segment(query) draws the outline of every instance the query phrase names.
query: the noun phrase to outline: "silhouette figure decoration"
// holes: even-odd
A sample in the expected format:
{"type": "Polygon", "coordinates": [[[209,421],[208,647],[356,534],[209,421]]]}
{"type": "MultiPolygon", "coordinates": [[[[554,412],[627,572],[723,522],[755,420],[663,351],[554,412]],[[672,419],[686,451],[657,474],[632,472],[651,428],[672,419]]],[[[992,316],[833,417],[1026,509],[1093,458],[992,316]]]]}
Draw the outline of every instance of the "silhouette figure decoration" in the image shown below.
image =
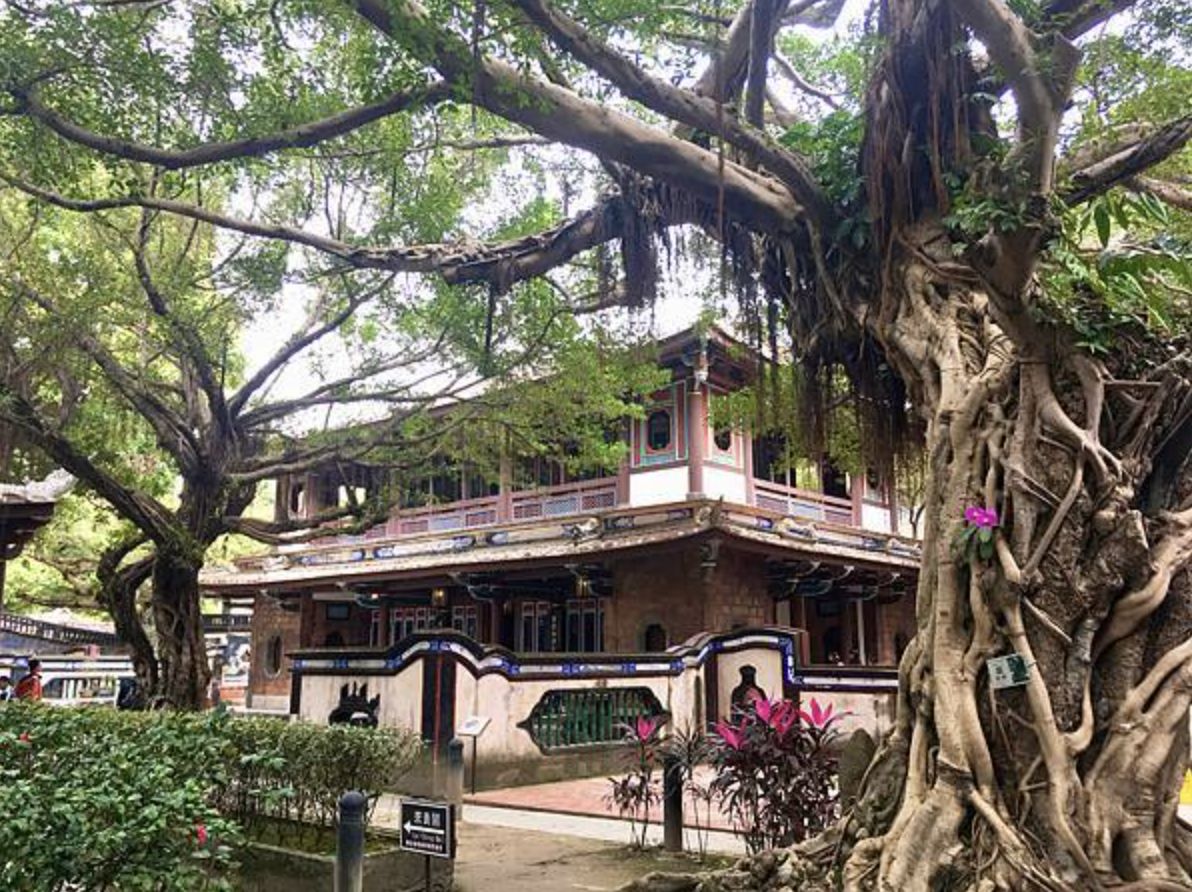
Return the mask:
{"type": "Polygon", "coordinates": [[[380,699],[379,694],[370,700],[368,698],[368,687],[366,683],[362,685],[351,684],[351,691],[347,683],[341,687],[339,705],[329,714],[328,724],[346,724],[359,727],[377,728],[379,721],[377,715],[380,699]]]}

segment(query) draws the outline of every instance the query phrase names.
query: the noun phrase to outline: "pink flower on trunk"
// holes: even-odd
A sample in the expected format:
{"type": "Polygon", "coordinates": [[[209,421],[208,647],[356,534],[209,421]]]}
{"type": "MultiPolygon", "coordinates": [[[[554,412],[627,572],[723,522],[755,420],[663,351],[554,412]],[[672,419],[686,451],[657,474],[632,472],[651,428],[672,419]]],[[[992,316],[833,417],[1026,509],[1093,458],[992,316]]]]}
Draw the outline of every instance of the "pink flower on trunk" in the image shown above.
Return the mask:
{"type": "Polygon", "coordinates": [[[745,720],[743,719],[738,727],[734,727],[723,720],[716,723],[714,727],[715,732],[724,744],[730,748],[738,751],[742,749],[744,741],[745,731],[745,720]]]}
{"type": "Polygon", "coordinates": [[[970,506],[965,509],[964,516],[966,521],[973,526],[980,528],[993,528],[997,526],[999,522],[999,517],[995,509],[978,506],[970,506]]]}
{"type": "Polygon", "coordinates": [[[208,831],[204,823],[199,823],[195,825],[195,834],[199,846],[204,846],[207,844],[209,837],[208,831]]]}
{"type": "Polygon", "coordinates": [[[834,707],[830,703],[822,708],[814,697],[809,701],[810,711],[800,709],[798,714],[801,719],[813,728],[820,730],[827,728],[831,723],[839,719],[843,714],[833,715],[834,707]]]}
{"type": "Polygon", "coordinates": [[[31,738],[28,732],[23,732],[18,735],[18,740],[22,743],[27,744],[31,744],[31,738]]]}
{"type": "Polygon", "coordinates": [[[661,717],[657,716],[641,716],[636,719],[635,726],[635,731],[638,739],[642,741],[647,741],[652,738],[662,723],[661,717]]]}

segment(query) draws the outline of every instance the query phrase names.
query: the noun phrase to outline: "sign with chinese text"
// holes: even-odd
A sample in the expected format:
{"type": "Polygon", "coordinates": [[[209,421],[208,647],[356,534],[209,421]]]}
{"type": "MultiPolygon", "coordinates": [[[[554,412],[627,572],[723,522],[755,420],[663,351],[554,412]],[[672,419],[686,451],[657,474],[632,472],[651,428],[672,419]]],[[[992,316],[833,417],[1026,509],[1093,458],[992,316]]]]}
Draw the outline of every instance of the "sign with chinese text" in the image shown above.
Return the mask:
{"type": "Polygon", "coordinates": [[[987,660],[987,666],[990,678],[991,687],[995,690],[1025,685],[1029,679],[1030,668],[1025,659],[1021,654],[1016,653],[987,660]]]}
{"type": "Polygon", "coordinates": [[[402,799],[400,809],[400,834],[399,847],[403,850],[439,858],[453,858],[455,854],[454,821],[454,807],[448,803],[409,799],[402,799]]]}

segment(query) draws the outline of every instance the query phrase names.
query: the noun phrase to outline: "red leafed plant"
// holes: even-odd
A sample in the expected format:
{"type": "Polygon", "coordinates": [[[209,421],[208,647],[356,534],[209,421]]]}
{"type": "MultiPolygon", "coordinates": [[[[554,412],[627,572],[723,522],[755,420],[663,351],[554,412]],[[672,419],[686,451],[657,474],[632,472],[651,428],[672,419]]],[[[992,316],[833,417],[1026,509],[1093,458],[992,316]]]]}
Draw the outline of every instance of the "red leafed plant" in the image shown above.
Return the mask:
{"type": "Polygon", "coordinates": [[[719,721],[714,728],[712,760],[718,774],[711,785],[751,852],[789,845],[823,829],[837,817],[836,762],[829,746],[837,734],[834,726],[843,714],[835,713],[831,704],[822,705],[813,697],[803,709],[790,702],[759,700],[736,714],[734,722],[719,721]]]}
{"type": "Polygon", "coordinates": [[[651,806],[660,801],[661,795],[658,773],[660,755],[659,750],[662,739],[659,733],[666,720],[665,716],[640,716],[621,726],[625,748],[626,775],[609,779],[610,789],[604,800],[615,808],[620,816],[629,820],[631,839],[634,845],[645,847],[651,806]]]}

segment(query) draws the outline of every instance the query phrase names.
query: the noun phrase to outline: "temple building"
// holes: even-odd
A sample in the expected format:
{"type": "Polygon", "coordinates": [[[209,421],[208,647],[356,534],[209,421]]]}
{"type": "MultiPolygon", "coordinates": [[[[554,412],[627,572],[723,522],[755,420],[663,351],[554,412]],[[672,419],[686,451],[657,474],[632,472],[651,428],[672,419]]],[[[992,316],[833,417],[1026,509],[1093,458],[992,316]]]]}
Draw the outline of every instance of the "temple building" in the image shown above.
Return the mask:
{"type": "MultiPolygon", "coordinates": [[[[773,696],[805,689],[887,697],[898,657],[914,630],[914,594],[920,551],[888,482],[837,472],[827,460],[809,476],[776,469],[773,441],[711,424],[710,401],[715,395],[743,387],[757,371],[756,357],[724,331],[684,332],[660,343],[660,362],[672,375],[626,430],[627,455],[617,472],[569,478],[560,462],[503,460],[498,480],[486,481],[462,469],[422,481],[421,498],[395,508],[387,521],[362,534],[283,546],[203,573],[208,596],[254,600],[248,703],[251,708],[309,713],[302,677],[320,674],[353,678],[401,670],[414,642],[453,653],[477,678],[494,665],[515,680],[539,668],[550,677],[628,677],[651,661],[686,653],[690,669],[720,647],[698,649],[711,635],[746,640],[746,630],[786,630],[765,645],[789,649],[782,678],[772,680],[773,696]]],[[[347,487],[372,485],[376,468],[331,468],[278,482],[278,520],[315,516],[343,499],[347,487]]],[[[701,689],[700,719],[709,721],[728,701],[728,691],[713,692],[711,682],[701,689]]],[[[866,713],[880,723],[889,710],[881,706],[866,713]]],[[[428,706],[444,696],[423,688],[428,706]]],[[[473,712],[462,700],[452,714],[473,712]]]]}

